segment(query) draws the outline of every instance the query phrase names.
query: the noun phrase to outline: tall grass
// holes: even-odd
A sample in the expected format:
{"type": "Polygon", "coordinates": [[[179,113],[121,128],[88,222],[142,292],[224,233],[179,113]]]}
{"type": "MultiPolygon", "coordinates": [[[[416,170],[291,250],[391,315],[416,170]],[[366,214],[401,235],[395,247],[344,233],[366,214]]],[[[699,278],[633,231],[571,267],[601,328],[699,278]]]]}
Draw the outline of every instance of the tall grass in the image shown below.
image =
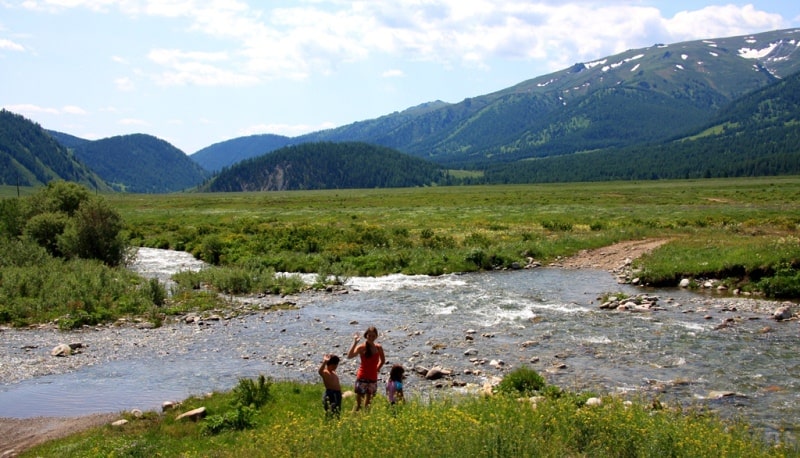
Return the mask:
{"type": "MultiPolygon", "coordinates": [[[[588,406],[576,403],[574,396],[540,398],[537,403],[511,395],[497,395],[489,397],[458,395],[413,400],[393,407],[382,397],[377,398],[368,412],[352,412],[353,398],[346,398],[341,419],[326,419],[321,402],[322,386],[277,381],[271,385],[269,401],[253,413],[251,428],[223,429],[209,435],[203,424],[175,421],[176,412],[163,415],[151,413],[120,428],[108,426],[36,448],[23,456],[86,456],[345,457],[413,457],[426,456],[449,457],[665,457],[770,457],[799,456],[800,452],[790,443],[769,444],[744,424],[726,422],[702,410],[655,410],[646,403],[628,403],[614,397],[604,397],[601,406],[588,406]]],[[[216,393],[212,398],[193,398],[184,402],[181,411],[204,405],[212,416],[230,412],[236,393],[216,393]]]]}
{"type": "Polygon", "coordinates": [[[507,268],[530,257],[545,262],[586,249],[602,247],[618,241],[655,237],[673,240],[646,260],[642,280],[652,283],[666,282],[685,274],[723,274],[744,269],[742,277],[781,265],[793,266],[796,252],[790,249],[770,254],[762,266],[752,262],[763,248],[797,236],[800,220],[797,203],[800,199],[800,177],[776,178],[457,187],[210,194],[189,194],[158,196],[109,195],[129,223],[134,244],[185,250],[212,263],[229,266],[257,263],[279,271],[314,272],[322,266],[351,275],[381,275],[390,273],[429,274],[507,268]],[[704,262],[692,251],[702,244],[712,245],[703,252],[704,262]]]}

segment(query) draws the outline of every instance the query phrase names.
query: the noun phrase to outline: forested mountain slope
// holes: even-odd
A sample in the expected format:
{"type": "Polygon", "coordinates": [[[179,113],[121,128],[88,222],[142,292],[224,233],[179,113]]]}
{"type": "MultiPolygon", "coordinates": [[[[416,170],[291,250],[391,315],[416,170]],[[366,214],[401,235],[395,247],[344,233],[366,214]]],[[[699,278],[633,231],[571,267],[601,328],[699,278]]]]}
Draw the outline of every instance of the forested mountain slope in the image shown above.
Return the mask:
{"type": "Polygon", "coordinates": [[[524,161],[513,164],[492,165],[486,170],[483,182],[495,183],[518,182],[587,181],[625,179],[650,179],[757,176],[800,174],[800,71],[765,88],[744,96],[726,107],[710,122],[675,140],[658,144],[600,151],[574,155],[524,161]]]}
{"type": "Polygon", "coordinates": [[[224,170],[203,189],[210,191],[267,191],[290,190],[407,187],[431,185],[444,182],[446,177],[436,165],[387,148],[356,142],[333,143],[323,142],[289,146],[264,155],[246,160],[224,170]]]}
{"type": "Polygon", "coordinates": [[[297,142],[290,137],[268,134],[241,137],[217,143],[202,149],[189,156],[206,170],[212,172],[217,172],[223,168],[252,157],[256,157],[280,148],[297,142]]]}
{"type": "Polygon", "coordinates": [[[53,180],[61,179],[79,183],[92,189],[107,190],[108,186],[86,166],[78,161],[68,150],[53,139],[42,127],[20,115],[4,110],[0,110],[0,185],[41,186],[53,180]]]}
{"type": "Polygon", "coordinates": [[[180,150],[165,141],[149,135],[141,134],[132,134],[87,142],[74,148],[75,155],[115,188],[120,191],[143,193],[162,193],[179,191],[199,185],[209,176],[201,167],[180,150]]]}

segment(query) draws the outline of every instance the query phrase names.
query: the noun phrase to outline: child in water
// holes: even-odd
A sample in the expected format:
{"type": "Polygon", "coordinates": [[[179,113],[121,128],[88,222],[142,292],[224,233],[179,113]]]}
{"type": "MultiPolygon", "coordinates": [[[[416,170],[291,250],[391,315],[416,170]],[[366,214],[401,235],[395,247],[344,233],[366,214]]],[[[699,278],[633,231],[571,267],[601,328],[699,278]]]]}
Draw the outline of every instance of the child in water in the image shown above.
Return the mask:
{"type": "Polygon", "coordinates": [[[325,388],[325,391],[322,400],[324,409],[326,413],[326,417],[338,417],[340,413],[342,401],[342,393],[339,378],[336,372],[340,360],[337,355],[326,354],[318,370],[319,375],[322,377],[325,388]]]}
{"type": "Polygon", "coordinates": [[[395,403],[404,401],[403,389],[404,367],[399,364],[394,364],[390,370],[389,379],[386,385],[386,390],[387,398],[393,406],[395,403]]]}

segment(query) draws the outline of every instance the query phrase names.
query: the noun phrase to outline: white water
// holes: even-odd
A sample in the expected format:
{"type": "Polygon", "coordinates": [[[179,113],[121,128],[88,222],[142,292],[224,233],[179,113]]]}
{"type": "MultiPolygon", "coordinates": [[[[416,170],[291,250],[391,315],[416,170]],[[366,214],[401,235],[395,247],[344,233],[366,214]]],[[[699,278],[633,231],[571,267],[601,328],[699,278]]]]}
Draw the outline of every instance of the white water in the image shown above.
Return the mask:
{"type": "MultiPolygon", "coordinates": [[[[168,349],[145,349],[133,358],[87,367],[70,374],[48,376],[0,387],[0,416],[73,415],[137,408],[156,409],[162,401],[234,386],[238,378],[264,374],[279,379],[317,381],[316,370],[320,355],[330,351],[343,353],[354,335],[370,324],[378,327],[389,361],[430,367],[436,365],[453,369],[461,381],[480,384],[485,377],[463,374],[464,369],[480,369],[487,375],[500,375],[520,365],[530,365],[553,383],[567,389],[631,394],[681,404],[703,403],[729,416],[740,416],[769,431],[793,430],[800,421],[800,357],[795,350],[798,335],[796,322],[775,323],[764,314],[746,312],[749,300],[738,299],[740,311],[725,311],[709,298],[677,290],[647,291],[661,296],[665,310],[647,313],[599,311],[597,298],[601,293],[621,291],[632,295],[642,290],[618,284],[604,271],[544,269],[433,277],[393,275],[379,278],[352,278],[348,283],[350,294],[312,296],[297,310],[253,315],[204,327],[180,324],[146,332],[163,334],[168,349]],[[464,352],[471,348],[477,349],[479,358],[504,360],[504,370],[472,362],[464,352]],[[739,393],[721,400],[705,399],[714,390],[739,393]],[[736,325],[717,331],[715,326],[728,317],[736,317],[736,325]],[[467,330],[475,330],[474,341],[466,340],[467,330]],[[566,369],[550,371],[556,363],[566,364],[566,369]]],[[[184,253],[142,249],[137,269],[160,278],[180,270],[202,268],[184,253]]],[[[407,383],[410,394],[431,390],[430,383],[412,376],[407,383]]],[[[344,384],[350,383],[355,362],[344,361],[341,371],[344,384]]]]}

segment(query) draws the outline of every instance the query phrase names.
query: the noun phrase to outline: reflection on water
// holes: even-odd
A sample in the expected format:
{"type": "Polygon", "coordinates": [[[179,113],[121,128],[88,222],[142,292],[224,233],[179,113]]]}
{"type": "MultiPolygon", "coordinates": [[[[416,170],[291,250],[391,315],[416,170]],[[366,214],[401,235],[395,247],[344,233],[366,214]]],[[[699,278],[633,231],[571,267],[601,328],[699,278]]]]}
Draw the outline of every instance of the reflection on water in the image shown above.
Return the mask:
{"type": "MultiPolygon", "coordinates": [[[[773,323],[766,315],[715,308],[702,297],[678,290],[647,291],[661,297],[662,312],[635,313],[598,310],[597,296],[604,292],[639,293],[634,287],[619,285],[605,271],[542,269],[438,277],[402,276],[351,279],[351,294],[319,296],[295,311],[246,316],[201,332],[186,324],[167,331],[185,336],[191,342],[185,350],[168,353],[150,351],[130,360],[92,366],[71,374],[43,377],[0,388],[0,416],[72,415],[137,408],[153,409],[165,401],[234,386],[237,379],[263,373],[275,378],[314,381],[320,354],[330,351],[344,352],[354,333],[369,325],[377,325],[390,362],[454,368],[458,378],[471,383],[482,383],[482,378],[463,374],[465,368],[476,369],[464,352],[473,347],[481,358],[503,360],[509,368],[528,365],[546,375],[548,382],[567,389],[627,393],[668,402],[709,405],[728,416],[741,417],[768,430],[793,429],[800,418],[800,357],[796,351],[797,323],[773,323]],[[713,390],[738,394],[715,401],[706,399],[713,390]],[[725,318],[735,318],[735,324],[725,329],[714,329],[725,318]],[[549,371],[555,363],[567,364],[565,369],[549,371]],[[467,330],[475,330],[474,341],[465,339],[467,330]]],[[[408,391],[418,393],[431,389],[425,380],[409,377],[408,391]]],[[[354,362],[345,360],[341,371],[344,384],[351,383],[354,362]]],[[[502,370],[480,365],[485,373],[502,375],[502,370]]],[[[163,266],[182,264],[161,259],[163,266]]],[[[148,256],[167,256],[153,249],[148,256]]]]}

